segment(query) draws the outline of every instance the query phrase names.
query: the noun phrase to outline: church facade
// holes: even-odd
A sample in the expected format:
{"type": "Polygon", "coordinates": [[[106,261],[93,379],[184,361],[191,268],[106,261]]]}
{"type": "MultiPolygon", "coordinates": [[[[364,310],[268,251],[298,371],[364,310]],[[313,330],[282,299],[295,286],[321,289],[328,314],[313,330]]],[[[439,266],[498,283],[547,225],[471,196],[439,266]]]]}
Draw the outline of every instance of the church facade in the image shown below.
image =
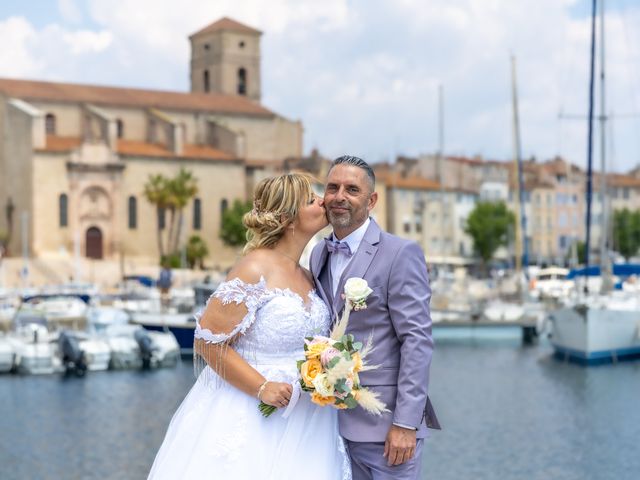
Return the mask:
{"type": "Polygon", "coordinates": [[[261,32],[224,17],[191,36],[190,92],[161,91],[10,79],[0,79],[0,200],[3,212],[0,219],[0,231],[10,232],[9,251],[18,255],[26,242],[31,255],[39,258],[71,256],[75,248],[89,258],[114,260],[122,256],[158,262],[157,233],[159,218],[154,207],[143,197],[144,186],[151,175],[175,176],[182,167],[191,171],[198,181],[198,194],[184,210],[184,239],[196,234],[207,242],[210,254],[206,264],[223,268],[234,260],[235,251],[224,246],[219,237],[222,212],[236,200],[247,198],[255,165],[281,164],[284,159],[302,156],[302,122],[287,119],[261,105],[260,54],[261,32]]]}

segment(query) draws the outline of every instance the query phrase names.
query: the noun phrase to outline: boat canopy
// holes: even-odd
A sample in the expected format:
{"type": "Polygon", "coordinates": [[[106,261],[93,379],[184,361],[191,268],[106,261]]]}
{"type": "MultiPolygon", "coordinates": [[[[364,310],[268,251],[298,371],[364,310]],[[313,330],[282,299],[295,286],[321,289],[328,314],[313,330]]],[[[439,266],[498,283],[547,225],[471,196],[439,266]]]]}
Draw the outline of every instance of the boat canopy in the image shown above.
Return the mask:
{"type": "MultiPolygon", "coordinates": [[[[624,278],[634,275],[640,275],[640,264],[613,264],[613,275],[624,278]]],[[[600,266],[591,266],[587,268],[572,269],[567,276],[568,280],[577,277],[585,276],[589,277],[601,275],[600,266]]]]}

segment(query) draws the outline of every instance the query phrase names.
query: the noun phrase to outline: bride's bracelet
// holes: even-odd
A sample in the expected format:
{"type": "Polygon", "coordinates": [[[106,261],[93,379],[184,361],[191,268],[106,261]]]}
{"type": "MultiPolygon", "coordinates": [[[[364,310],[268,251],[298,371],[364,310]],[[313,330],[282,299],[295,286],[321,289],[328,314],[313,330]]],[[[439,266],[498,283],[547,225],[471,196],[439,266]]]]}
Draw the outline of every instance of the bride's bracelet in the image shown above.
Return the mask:
{"type": "Polygon", "coordinates": [[[257,395],[258,400],[261,400],[261,396],[268,382],[268,380],[265,380],[260,386],[258,390],[257,395]]]}

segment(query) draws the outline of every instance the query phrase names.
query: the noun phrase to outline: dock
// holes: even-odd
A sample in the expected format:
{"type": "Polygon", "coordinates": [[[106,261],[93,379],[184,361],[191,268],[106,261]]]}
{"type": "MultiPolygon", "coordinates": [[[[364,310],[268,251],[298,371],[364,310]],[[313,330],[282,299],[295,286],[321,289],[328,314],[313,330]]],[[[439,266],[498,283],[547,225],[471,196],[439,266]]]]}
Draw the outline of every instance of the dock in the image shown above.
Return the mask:
{"type": "Polygon", "coordinates": [[[527,317],[520,320],[512,321],[507,320],[501,321],[496,321],[485,319],[481,317],[472,317],[470,316],[464,319],[443,319],[433,323],[433,328],[440,328],[444,327],[449,328],[501,328],[508,327],[521,328],[522,332],[522,342],[526,345],[530,345],[534,343],[538,337],[537,324],[536,319],[531,317],[527,317]]]}

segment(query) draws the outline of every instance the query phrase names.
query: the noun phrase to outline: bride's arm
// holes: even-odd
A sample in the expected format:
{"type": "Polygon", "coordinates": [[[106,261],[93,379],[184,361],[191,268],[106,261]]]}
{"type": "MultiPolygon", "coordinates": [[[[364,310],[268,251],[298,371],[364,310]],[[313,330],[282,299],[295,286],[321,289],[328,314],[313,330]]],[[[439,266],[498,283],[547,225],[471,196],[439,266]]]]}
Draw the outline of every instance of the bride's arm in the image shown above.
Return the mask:
{"type": "MultiPolygon", "coordinates": [[[[220,377],[235,387],[251,396],[258,397],[263,402],[276,407],[282,407],[287,405],[292,393],[292,385],[285,383],[268,381],[240,355],[233,349],[234,331],[247,315],[249,311],[245,302],[226,302],[214,296],[209,302],[199,321],[200,327],[226,339],[218,342],[209,341],[197,337],[194,342],[194,349],[220,377]]],[[[255,273],[244,269],[237,269],[229,274],[229,278],[237,278],[249,284],[258,282],[255,273]]],[[[235,336],[242,334],[238,331],[235,336]]]]}

